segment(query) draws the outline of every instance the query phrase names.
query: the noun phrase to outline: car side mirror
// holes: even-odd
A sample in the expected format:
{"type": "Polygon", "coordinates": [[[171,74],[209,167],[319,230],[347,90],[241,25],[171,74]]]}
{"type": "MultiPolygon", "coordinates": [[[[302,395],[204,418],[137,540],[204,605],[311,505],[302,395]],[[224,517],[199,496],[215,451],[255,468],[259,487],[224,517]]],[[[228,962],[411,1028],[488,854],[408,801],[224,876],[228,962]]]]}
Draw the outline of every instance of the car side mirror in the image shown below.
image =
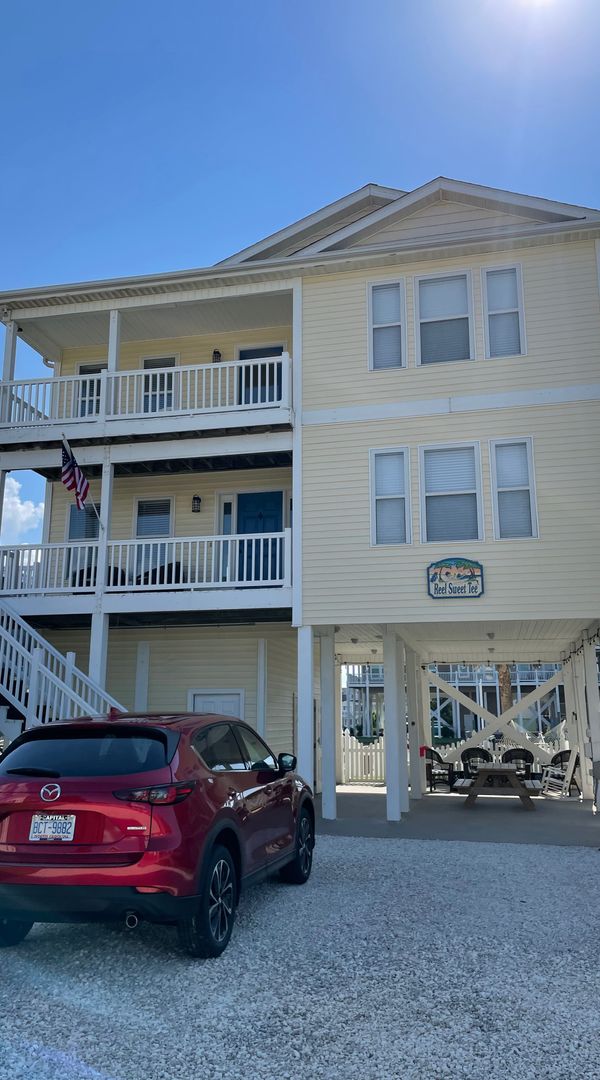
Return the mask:
{"type": "Polygon", "coordinates": [[[278,756],[278,760],[279,770],[281,774],[295,770],[297,765],[297,759],[293,754],[285,753],[280,753],[278,756]]]}

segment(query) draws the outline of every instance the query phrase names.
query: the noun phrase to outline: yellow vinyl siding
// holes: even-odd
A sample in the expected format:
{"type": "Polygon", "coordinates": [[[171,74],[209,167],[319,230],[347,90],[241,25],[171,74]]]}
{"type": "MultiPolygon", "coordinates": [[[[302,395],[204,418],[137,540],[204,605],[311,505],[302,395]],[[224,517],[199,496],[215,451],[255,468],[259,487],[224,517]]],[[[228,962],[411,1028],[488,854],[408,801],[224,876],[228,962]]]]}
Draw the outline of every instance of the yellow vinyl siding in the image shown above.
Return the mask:
{"type": "MultiPolygon", "coordinates": [[[[110,539],[118,540],[134,538],[136,530],[135,503],[136,499],[152,499],[173,498],[172,534],[176,537],[218,535],[221,531],[217,510],[218,494],[226,493],[279,490],[292,492],[291,468],[172,474],[159,476],[117,477],[114,482],[110,539]],[[192,513],[192,497],[196,493],[202,498],[201,513],[192,513]]],[[[63,543],[67,535],[69,507],[73,504],[73,496],[58,482],[53,485],[50,542],[63,543]]],[[[90,487],[91,497],[99,503],[100,497],[100,480],[92,480],[90,487]]]]}
{"type": "MultiPolygon", "coordinates": [[[[252,627],[219,626],[175,627],[153,627],[134,629],[111,629],[109,634],[107,684],[108,692],[130,710],[134,709],[134,701],[138,642],[147,642],[150,647],[148,712],[185,712],[188,708],[188,694],[190,690],[244,689],[244,719],[254,727],[257,721],[258,641],[263,637],[267,642],[266,739],[276,753],[291,750],[293,745],[293,724],[296,671],[296,633],[286,624],[263,624],[252,627]]],[[[85,630],[47,630],[46,638],[62,652],[75,651],[77,665],[87,671],[89,648],[89,631],[85,630]]]]}
{"type": "Polygon", "coordinates": [[[305,427],[303,435],[303,609],[305,622],[312,624],[468,620],[487,618],[596,618],[600,609],[600,575],[597,568],[600,533],[600,409],[595,402],[566,405],[507,409],[425,418],[305,427]],[[479,440],[481,445],[484,527],[484,541],[420,543],[419,446],[434,443],[457,443],[479,440]],[[532,436],[540,539],[494,540],[488,439],[528,436],[532,436]],[[409,446],[410,454],[413,544],[370,546],[369,449],[409,446]],[[462,555],[484,563],[485,596],[471,601],[435,601],[427,596],[426,567],[431,562],[448,555],[462,555]]]}
{"type": "Polygon", "coordinates": [[[303,291],[303,409],[314,410],[473,394],[481,394],[596,382],[600,371],[600,310],[594,241],[587,241],[477,255],[413,262],[370,272],[363,271],[305,280],[303,291]],[[414,277],[423,274],[472,271],[475,360],[415,366],[415,342],[414,277]],[[481,268],[518,264],[522,265],[527,356],[485,359],[481,280],[481,268]],[[371,281],[406,281],[407,368],[370,372],[368,366],[367,285],[371,281]]]}
{"type": "MultiPolygon", "coordinates": [[[[238,348],[251,348],[271,344],[282,344],[286,351],[291,351],[292,332],[290,325],[231,332],[215,332],[210,334],[168,339],[153,339],[121,343],[118,370],[130,370],[143,369],[143,358],[177,356],[177,364],[188,365],[211,363],[213,350],[218,349],[222,354],[222,362],[236,360],[238,348]]],[[[103,348],[99,346],[88,346],[64,351],[59,373],[63,376],[77,374],[81,364],[106,361],[107,345],[103,348]]]]}
{"type": "Polygon", "coordinates": [[[413,239],[434,240],[457,234],[467,237],[471,234],[480,232],[485,229],[504,228],[538,222],[533,213],[529,219],[521,215],[489,210],[468,204],[446,200],[438,201],[403,218],[388,224],[379,230],[357,240],[350,238],[341,245],[344,250],[413,239]]]}

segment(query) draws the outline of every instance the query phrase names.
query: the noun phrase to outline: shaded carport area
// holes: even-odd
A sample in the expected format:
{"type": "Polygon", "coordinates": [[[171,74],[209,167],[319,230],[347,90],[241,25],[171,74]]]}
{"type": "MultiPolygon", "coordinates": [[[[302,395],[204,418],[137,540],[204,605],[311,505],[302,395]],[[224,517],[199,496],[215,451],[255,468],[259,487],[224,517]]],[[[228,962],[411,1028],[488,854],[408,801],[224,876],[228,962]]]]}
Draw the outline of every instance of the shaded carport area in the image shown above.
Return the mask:
{"type": "MultiPolygon", "coordinates": [[[[403,820],[425,796],[425,763],[419,749],[431,743],[430,712],[430,685],[442,686],[445,693],[459,701],[465,696],[429,668],[434,664],[560,664],[559,671],[497,716],[469,698],[463,700],[477,716],[480,727],[469,740],[447,751],[448,760],[457,761],[463,748],[479,745],[498,732],[516,746],[534,747],[531,739],[514,721],[562,683],[564,687],[564,715],[560,721],[569,747],[580,753],[583,808],[587,814],[592,809],[594,793],[593,764],[600,762],[600,697],[598,685],[599,622],[579,619],[553,620],[499,620],[372,625],[350,624],[308,628],[320,644],[320,653],[311,648],[311,656],[317,655],[320,675],[320,729],[310,736],[319,756],[317,773],[323,821],[334,821],[340,817],[357,818],[353,793],[339,790],[341,779],[341,726],[338,685],[340,664],[384,663],[385,750],[385,795],[374,801],[377,819],[394,823],[403,820]]],[[[535,743],[535,753],[542,765],[551,760],[551,750],[540,741],[535,743]]],[[[497,813],[514,819],[511,806],[503,799],[497,813]]],[[[302,744],[302,713],[299,709],[299,743],[302,744]]],[[[482,817],[481,798],[473,812],[482,817]]],[[[557,809],[556,799],[546,809],[557,809]]]]}

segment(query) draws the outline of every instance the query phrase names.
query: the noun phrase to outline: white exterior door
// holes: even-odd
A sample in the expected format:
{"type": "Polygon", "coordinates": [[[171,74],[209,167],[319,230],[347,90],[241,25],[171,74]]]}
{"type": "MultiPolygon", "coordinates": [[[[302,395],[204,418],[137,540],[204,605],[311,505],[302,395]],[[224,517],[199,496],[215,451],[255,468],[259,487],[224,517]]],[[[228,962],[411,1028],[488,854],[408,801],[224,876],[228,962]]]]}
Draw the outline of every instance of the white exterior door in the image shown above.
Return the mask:
{"type": "Polygon", "coordinates": [[[190,710],[195,713],[212,713],[234,717],[244,719],[243,698],[243,690],[231,691],[222,690],[216,691],[199,691],[190,692],[190,710]]]}

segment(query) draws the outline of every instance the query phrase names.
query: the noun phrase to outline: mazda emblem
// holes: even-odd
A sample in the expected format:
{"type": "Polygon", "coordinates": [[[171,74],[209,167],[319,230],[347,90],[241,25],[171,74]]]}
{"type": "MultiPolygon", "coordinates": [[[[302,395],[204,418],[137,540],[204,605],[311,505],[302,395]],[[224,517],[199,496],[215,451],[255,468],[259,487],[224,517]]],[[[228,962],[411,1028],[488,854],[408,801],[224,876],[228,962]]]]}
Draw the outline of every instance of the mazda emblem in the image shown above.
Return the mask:
{"type": "Polygon", "coordinates": [[[48,784],[42,787],[40,793],[42,800],[49,802],[57,801],[61,794],[61,789],[60,785],[52,783],[54,784],[48,784]]]}

